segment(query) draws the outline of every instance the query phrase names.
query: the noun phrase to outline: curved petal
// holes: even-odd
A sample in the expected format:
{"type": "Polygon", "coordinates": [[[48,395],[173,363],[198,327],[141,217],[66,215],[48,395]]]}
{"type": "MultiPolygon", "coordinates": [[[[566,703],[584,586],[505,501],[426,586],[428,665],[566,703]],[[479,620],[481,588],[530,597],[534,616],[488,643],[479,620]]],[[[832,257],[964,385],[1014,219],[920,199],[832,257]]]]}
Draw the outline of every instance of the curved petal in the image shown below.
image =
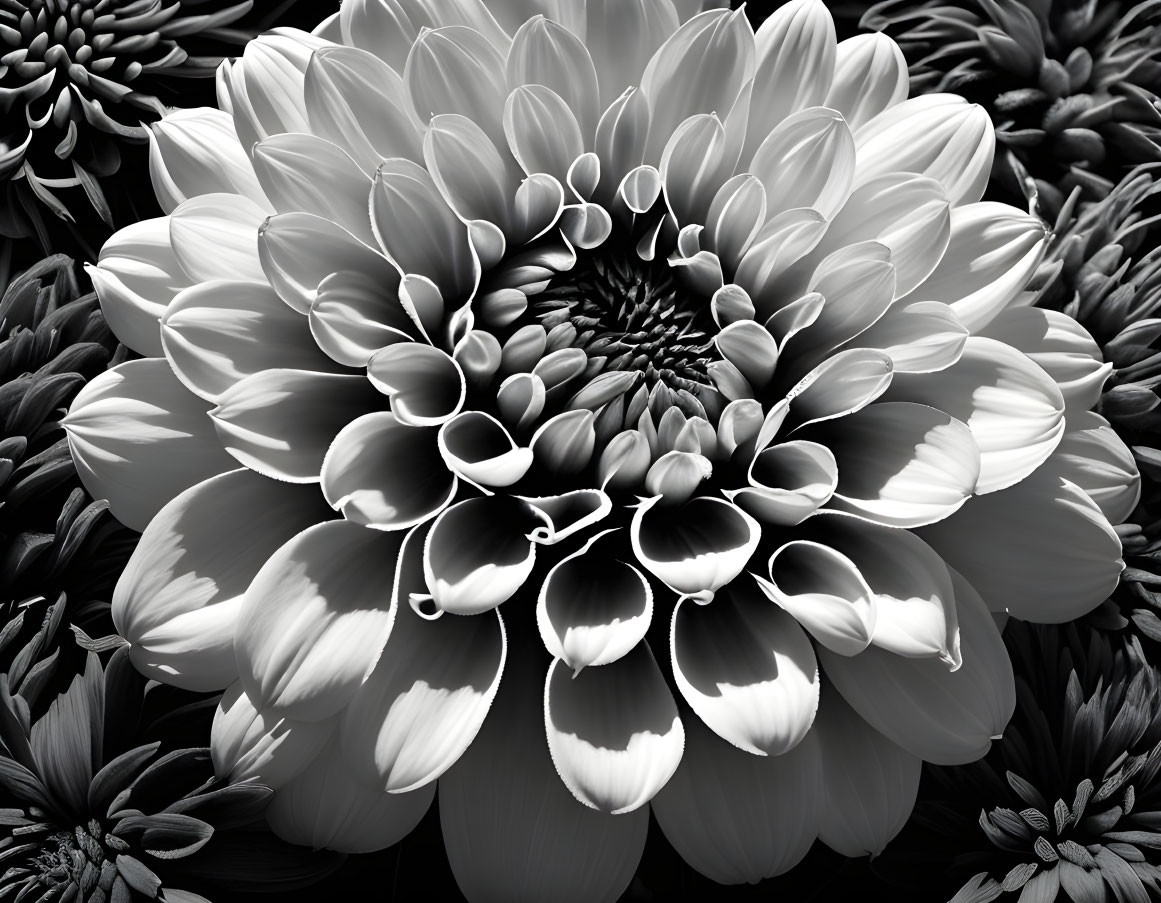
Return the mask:
{"type": "Polygon", "coordinates": [[[804,857],[816,838],[825,791],[821,759],[815,732],[809,732],[797,746],[780,756],[755,756],[729,745],[695,717],[687,717],[687,745],[681,763],[673,777],[652,801],[652,810],[665,836],[686,863],[709,878],[723,884],[755,883],[790,870],[804,857]]]}
{"type": "Polygon", "coordinates": [[[553,566],[544,579],[537,602],[537,621],[541,638],[550,654],[562,660],[575,674],[585,667],[604,665],[622,658],[643,639],[650,624],[653,610],[653,595],[651,586],[637,568],[618,560],[610,560],[604,555],[589,550],[606,534],[602,533],[592,538],[584,547],[553,566]]]}
{"type": "Polygon", "coordinates": [[[424,138],[424,160],[434,182],[446,203],[467,224],[479,220],[494,224],[511,237],[512,204],[519,182],[519,171],[476,122],[466,116],[455,114],[441,114],[432,118],[424,138]]]}
{"type": "Polygon", "coordinates": [[[913,172],[931,177],[942,183],[953,208],[979,201],[988,182],[995,150],[995,133],[987,111],[955,94],[921,94],[890,107],[861,126],[856,133],[857,161],[856,187],[889,172],[913,172]]]}
{"type": "Polygon", "coordinates": [[[233,469],[231,459],[223,452],[208,415],[208,404],[192,394],[179,382],[165,360],[148,358],[126,362],[95,377],[79,392],[62,422],[79,476],[91,497],[108,500],[112,514],[129,527],[141,531],[162,507],[182,491],[211,476],[233,469]]]}
{"type": "Polygon", "coordinates": [[[761,528],[756,520],[727,501],[707,496],[698,496],[676,508],[656,507],[661,497],[645,500],[636,507],[630,529],[633,549],[639,563],[677,593],[708,597],[739,575],[745,567],[761,539],[761,528]]]}
{"type": "Polygon", "coordinates": [[[435,793],[435,784],[430,784],[406,794],[388,794],[353,778],[340,751],[338,738],[334,737],[304,771],[277,790],[265,814],[271,830],[284,841],[316,849],[324,848],[349,853],[365,853],[380,850],[399,842],[417,826],[429,808],[435,793]]]}
{"type": "Polygon", "coordinates": [[[497,607],[517,592],[531,574],[536,558],[536,546],[526,535],[536,521],[528,506],[519,500],[499,496],[468,499],[445,509],[435,520],[424,546],[424,571],[428,589],[436,610],[459,614],[478,614],[497,607]]]}
{"type": "Polygon", "coordinates": [[[712,602],[702,606],[689,599],[680,600],[674,608],[671,624],[672,667],[675,684],[698,717],[718,735],[740,749],[758,756],[780,756],[801,742],[813,722],[819,699],[818,667],[811,644],[792,616],[765,598],[753,581],[743,575],[719,591],[712,602]]]}
{"type": "Polygon", "coordinates": [[[264,370],[280,367],[316,371],[333,371],[337,369],[312,340],[301,316],[286,305],[268,285],[251,282],[210,281],[198,284],[179,293],[162,318],[162,343],[168,360],[175,373],[190,391],[211,402],[218,402],[226,391],[244,378],[264,370]]]}
{"type": "Polygon", "coordinates": [[[340,429],[360,415],[376,408],[381,397],[363,377],[352,375],[339,375],[291,369],[270,369],[248,376],[232,386],[220,396],[218,406],[210,412],[221,443],[231,455],[246,466],[272,478],[294,482],[318,482],[325,452],[340,429]]]}
{"type": "Polygon", "coordinates": [[[168,218],[162,217],[134,223],[114,233],[103,245],[97,264],[84,266],[100,301],[102,312],[110,329],[119,340],[140,354],[157,357],[162,355],[159,320],[176,294],[191,283],[177,259],[170,240],[168,218]]]}
{"type": "Polygon", "coordinates": [[[769,218],[793,208],[811,207],[829,221],[847,201],[855,176],[856,157],[855,142],[847,125],[839,113],[824,107],[811,107],[790,115],[777,125],[755,150],[749,170],[762,181],[766,191],[769,218]]]}
{"type": "Polygon", "coordinates": [[[212,477],[182,492],[161,510],[145,530],[117,584],[112,601],[112,617],[118,632],[132,643],[137,667],[153,678],[199,692],[227,687],[237,674],[233,648],[236,620],[242,597],[253,578],[273,552],[299,531],[330,516],[314,489],[280,484],[241,468],[212,477]],[[190,633],[185,638],[185,647],[159,648],[159,629],[173,624],[175,634],[183,616],[223,606],[225,628],[212,644],[205,635],[190,633]]]}
{"type": "Polygon", "coordinates": [[[506,63],[506,73],[508,88],[514,90],[522,86],[542,86],[559,96],[575,118],[585,145],[591,144],[598,121],[600,95],[597,72],[587,47],[573,31],[553,19],[542,16],[531,16],[526,18],[514,34],[506,63]]]}
{"type": "Polygon", "coordinates": [[[303,90],[304,77],[312,52],[318,48],[327,46],[329,42],[297,29],[282,28],[273,33],[261,35],[247,43],[241,59],[225,67],[219,79],[219,93],[227,96],[233,112],[233,122],[242,145],[248,150],[257,142],[269,136],[292,132],[308,132],[308,127],[303,90]]]}
{"type": "Polygon", "coordinates": [[[1053,472],[1051,457],[1042,469],[1009,489],[974,498],[952,517],[919,533],[949,564],[964,575],[993,611],[1007,611],[1013,616],[1041,623],[1061,623],[1083,616],[1102,602],[1115,587],[1123,565],[1120,540],[1098,507],[1079,486],[1053,472]]]}
{"type": "Polygon", "coordinates": [[[941,372],[919,375],[899,375],[893,382],[887,397],[897,400],[922,403],[945,412],[968,426],[980,453],[980,473],[974,492],[982,494],[1006,488],[1027,477],[1046,460],[1058,444],[1065,430],[1063,397],[1052,379],[1023,353],[1000,341],[975,336],[968,338],[959,361],[941,372]]]}
{"type": "Polygon", "coordinates": [[[870,240],[849,244],[827,255],[818,265],[808,284],[809,290],[820,294],[826,299],[819,316],[804,333],[820,352],[837,346],[857,336],[870,327],[885,314],[896,296],[897,274],[888,248],[877,241],[870,240]]]}
{"type": "Polygon", "coordinates": [[[895,305],[874,324],[852,341],[854,346],[881,350],[889,356],[896,373],[929,373],[945,369],[955,363],[961,355],[969,333],[948,305],[935,301],[922,301],[895,305]]]}
{"type": "Polygon", "coordinates": [[[367,363],[367,375],[373,385],[380,391],[390,396],[391,411],[401,423],[411,426],[434,426],[442,424],[459,412],[466,398],[466,381],[463,373],[453,358],[438,348],[418,342],[392,344],[375,353],[367,363]]]}
{"type": "Polygon", "coordinates": [[[422,618],[408,602],[411,594],[426,591],[421,552],[425,532],[422,527],[407,535],[400,552],[392,597],[397,612],[390,637],[376,667],[360,687],[340,719],[340,735],[343,754],[358,778],[394,793],[410,791],[433,781],[454,764],[476,737],[500,685],[507,649],[505,630],[498,611],[473,617],[422,618]]]}
{"type": "Polygon", "coordinates": [[[761,590],[776,604],[791,615],[824,647],[842,656],[853,656],[863,651],[871,642],[877,619],[875,596],[854,562],[828,546],[805,540],[794,540],[781,546],[771,555],[768,566],[769,580],[755,577],[761,590]]]}
{"type": "Polygon", "coordinates": [[[331,521],[307,528],[278,548],[256,574],[244,597],[235,646],[239,676],[247,696],[257,708],[298,720],[317,721],[334,715],[346,705],[377,662],[396,615],[389,590],[402,540],[399,534],[371,530],[347,521],[331,521]]]}
{"type": "Polygon", "coordinates": [[[573,673],[558,658],[549,669],[545,684],[544,710],[550,755],[564,784],[581,803],[600,811],[619,815],[640,808],[657,793],[677,768],[684,745],[683,727],[671,695],[647,643],[642,642],[612,664],[573,673]]]}
{"type": "MultiPolygon", "coordinates": [[[[843,350],[825,359],[797,383],[786,396],[791,403],[789,414],[793,424],[804,426],[844,418],[863,410],[882,395],[892,383],[894,374],[892,361],[885,352],[872,349],[853,348],[843,350]]],[[[835,426],[835,430],[841,429],[846,420],[840,420],[835,426]]],[[[809,328],[802,333],[809,336],[809,328]]]]}
{"type": "Polygon", "coordinates": [[[508,147],[526,174],[547,173],[565,184],[571,165],[585,150],[585,140],[574,113],[559,94],[543,85],[521,83],[508,97],[505,105],[504,124],[508,147]]]}
{"type": "Polygon", "coordinates": [[[514,644],[496,700],[478,736],[453,767],[439,779],[439,802],[443,839],[458,886],[469,899],[490,903],[518,900],[551,900],[563,903],[614,903],[629,885],[643,852],[649,821],[646,807],[615,817],[578,804],[560,780],[545,744],[542,683],[547,660],[532,643],[518,655],[514,644]]]}
{"type": "Polygon", "coordinates": [[[811,442],[792,440],[767,447],[754,457],[748,476],[751,486],[738,490],[725,490],[727,498],[765,523],[780,526],[794,526],[810,516],[830,499],[838,483],[838,469],[833,454],[824,446],[811,442]]]}
{"type": "Polygon", "coordinates": [[[215,774],[234,783],[251,780],[276,790],[305,770],[328,742],[334,729],[334,723],[328,720],[316,722],[296,721],[256,709],[244,692],[240,682],[235,682],[224,693],[215,712],[211,732],[210,747],[215,774]]]}
{"type": "Polygon", "coordinates": [[[1065,434],[1053,454],[1042,466],[1045,475],[1052,473],[1077,485],[1095,502],[1111,526],[1127,522],[1141,497],[1142,481],[1135,458],[1118,434],[1102,416],[1090,411],[1069,412],[1065,434]]]}
{"type": "Polygon", "coordinates": [[[577,489],[557,495],[536,497],[518,496],[520,500],[530,505],[536,515],[542,521],[528,535],[529,539],[539,544],[552,545],[565,539],[581,530],[596,524],[613,510],[612,500],[604,491],[597,489],[577,489]]]}
{"type": "Polygon", "coordinates": [[[963,324],[973,333],[979,332],[1001,312],[1010,306],[1024,289],[1042,259],[1046,242],[1045,229],[1039,219],[1007,205],[991,202],[983,202],[955,208],[951,214],[951,232],[946,251],[934,271],[907,296],[910,301],[940,301],[948,304],[963,324]]]}
{"type": "Polygon", "coordinates": [[[992,617],[973,587],[955,571],[951,572],[961,632],[963,666],[953,672],[935,658],[906,658],[873,646],[854,657],[838,656],[826,650],[819,651],[822,667],[842,696],[871,726],[910,753],[928,762],[944,765],[963,764],[981,758],[1004,729],[1015,707],[1015,687],[1010,659],[992,617]]]}
{"type": "Polygon", "coordinates": [[[821,751],[826,802],[822,809],[819,830],[819,838],[837,852],[847,857],[877,856],[907,822],[916,801],[923,760],[906,751],[872,728],[848,705],[841,695],[828,688],[823,697],[815,724],[821,751]]]}
{"type": "Polygon", "coordinates": [[[648,0],[593,0],[585,3],[583,26],[573,29],[583,39],[593,61],[600,85],[600,108],[608,108],[628,87],[640,85],[646,62],[677,29],[680,24],[672,3],[667,0],[652,2],[648,0]]]}
{"type": "Polygon", "coordinates": [[[830,503],[833,507],[888,526],[913,527],[938,521],[951,515],[971,496],[980,475],[980,453],[967,426],[949,415],[924,405],[901,402],[879,402],[848,416],[813,428],[823,434],[820,440],[834,451],[839,471],[839,485],[830,503]]]}
{"type": "Polygon", "coordinates": [[[169,218],[170,242],[174,255],[184,270],[195,283],[218,279],[240,280],[259,283],[266,283],[257,250],[257,241],[260,230],[268,215],[267,209],[239,194],[211,193],[186,200],[174,209],[169,218]]]}
{"type": "Polygon", "coordinates": [[[423,122],[442,114],[459,114],[476,122],[498,146],[504,141],[501,119],[506,95],[504,57],[483,35],[467,26],[447,26],[421,32],[410,49],[403,75],[414,107],[423,122]]]}
{"type": "Polygon", "coordinates": [[[352,421],[339,432],[327,451],[321,467],[322,492],[329,504],[349,521],[384,530],[405,529],[427,520],[446,508],[455,494],[457,481],[436,456],[437,436],[435,429],[409,426],[400,422],[393,413],[380,411],[367,414],[352,421]]]}
{"type": "Polygon", "coordinates": [[[374,353],[391,344],[412,341],[417,335],[416,325],[393,294],[385,293],[380,282],[360,271],[344,271],[331,274],[320,282],[308,316],[310,333],[321,350],[336,362],[353,367],[365,367],[374,353]]]}
{"type": "Polygon", "coordinates": [[[842,113],[852,130],[856,130],[880,113],[906,99],[908,92],[908,69],[907,62],[897,43],[884,33],[856,35],[837,44],[833,80],[823,104],[842,113]]]}
{"type": "Polygon", "coordinates": [[[522,479],[532,464],[533,456],[530,448],[517,446],[503,425],[489,414],[479,411],[467,411],[454,416],[441,427],[438,439],[439,449],[445,463],[450,470],[474,483],[492,487],[507,487],[522,479]]]}

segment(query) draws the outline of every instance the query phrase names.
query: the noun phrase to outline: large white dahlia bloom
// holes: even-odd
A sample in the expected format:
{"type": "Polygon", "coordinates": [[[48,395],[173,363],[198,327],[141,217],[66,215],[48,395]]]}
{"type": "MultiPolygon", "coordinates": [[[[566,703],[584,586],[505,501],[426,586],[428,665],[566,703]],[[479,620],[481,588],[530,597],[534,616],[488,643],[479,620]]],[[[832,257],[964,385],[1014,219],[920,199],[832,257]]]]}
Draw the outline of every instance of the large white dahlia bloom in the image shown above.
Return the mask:
{"type": "Polygon", "coordinates": [[[1013,676],[992,612],[1040,621],[1068,621],[1102,602],[1123,568],[1115,525],[1135,506],[1139,482],[1129,453],[1092,408],[1109,369],[1092,339],[1067,316],[1030,307],[1024,288],[1045,247],[1041,223],[1014,208],[980,201],[994,153],[993,129],[984,112],[949,94],[906,99],[906,64],[890,38],[870,34],[839,43],[820,0],[794,0],[754,32],[742,13],[662,0],[350,0],[313,35],[284,30],[259,39],[220,73],[220,107],[171,114],[153,133],[151,175],[167,215],[117,232],[91,272],[111,327],[142,355],[87,385],[65,421],[86,486],[144,536],[115,593],[113,617],[144,674],[185,688],[225,691],[212,738],[218,770],[276,787],[270,823],[289,840],[352,851],[381,848],[407,835],[438,794],[445,841],[456,878],[471,900],[615,900],[641,856],[650,811],[690,865],[721,882],[755,881],[790,868],[818,837],[846,855],[881,850],[912,809],[922,760],[953,764],[981,757],[1013,711],[1013,676]]]}

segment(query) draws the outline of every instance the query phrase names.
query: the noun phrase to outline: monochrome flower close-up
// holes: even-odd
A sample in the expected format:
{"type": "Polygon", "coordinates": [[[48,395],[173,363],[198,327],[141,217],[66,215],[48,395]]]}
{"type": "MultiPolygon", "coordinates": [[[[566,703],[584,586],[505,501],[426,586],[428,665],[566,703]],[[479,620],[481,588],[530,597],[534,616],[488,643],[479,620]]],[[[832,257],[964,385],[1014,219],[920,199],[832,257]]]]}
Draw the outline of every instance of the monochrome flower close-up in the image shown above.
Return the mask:
{"type": "Polygon", "coordinates": [[[139,355],[86,384],[63,421],[84,486],[142,538],[114,593],[112,617],[135,665],[148,678],[196,692],[224,691],[211,738],[217,776],[274,788],[266,819],[283,840],[352,853],[386,848],[410,833],[437,798],[443,838],[454,877],[468,900],[615,900],[632,880],[651,816],[688,865],[720,883],[756,882],[794,867],[817,839],[848,857],[880,852],[911,814],[922,764],[976,761],[1004,731],[1017,696],[997,621],[1068,622],[1103,603],[1123,570],[1118,532],[1141,492],[1134,458],[1094,408],[1112,366],[1071,316],[1030,305],[1048,238],[1039,219],[983,197],[997,144],[987,112],[950,93],[907,98],[907,64],[891,38],[877,33],[841,41],[821,0],[792,0],[754,30],[742,12],[671,0],[522,1],[348,0],[312,33],[279,28],[218,69],[218,107],[172,112],[150,131],[150,177],[165,215],[117,231],[89,270],[110,329],[139,355]]]}

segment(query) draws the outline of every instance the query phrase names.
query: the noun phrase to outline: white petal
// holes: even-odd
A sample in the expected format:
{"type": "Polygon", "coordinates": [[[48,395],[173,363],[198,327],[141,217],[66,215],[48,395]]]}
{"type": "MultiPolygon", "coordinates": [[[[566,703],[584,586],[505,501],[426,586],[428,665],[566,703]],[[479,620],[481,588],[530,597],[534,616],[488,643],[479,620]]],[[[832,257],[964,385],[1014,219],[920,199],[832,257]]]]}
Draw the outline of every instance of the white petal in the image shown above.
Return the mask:
{"type": "Polygon", "coordinates": [[[1135,458],[1118,434],[1102,416],[1090,411],[1075,411],[1068,414],[1066,431],[1055,451],[1042,468],[1076,484],[1097,504],[1110,524],[1118,525],[1128,521],[1141,497],[1141,478],[1135,458]]]}
{"type": "Polygon", "coordinates": [[[439,449],[447,468],[472,482],[492,487],[505,487],[517,482],[527,473],[533,461],[533,453],[529,447],[518,447],[500,422],[483,411],[468,411],[453,417],[441,427],[439,435],[439,449]]]}
{"type": "MultiPolygon", "coordinates": [[[[791,415],[793,422],[804,425],[848,416],[867,407],[887,390],[893,379],[893,364],[885,352],[871,349],[854,348],[841,351],[826,359],[803,377],[788,393],[787,398],[791,403],[791,415]]],[[[803,335],[810,336],[810,331],[806,330],[803,335]]]]}
{"type": "Polygon", "coordinates": [[[599,811],[621,814],[640,808],[657,793],[677,768],[685,742],[681,719],[661,673],[646,642],[641,642],[632,651],[610,664],[573,673],[558,658],[549,669],[545,684],[544,711],[550,754],[563,782],[580,802],[599,811]]]}
{"type": "Polygon", "coordinates": [[[970,497],[979,478],[980,456],[971,433],[964,423],[925,405],[896,402],[879,402],[833,423],[832,439],[821,440],[836,454],[840,479],[831,506],[885,525],[912,527],[941,520],[955,511],[970,497]]]}
{"type": "Polygon", "coordinates": [[[243,465],[273,478],[293,482],[318,482],[325,452],[340,429],[360,415],[376,408],[382,397],[363,377],[287,369],[270,369],[248,376],[225,391],[211,414],[221,445],[243,465]]]}
{"type": "MultiPolygon", "coordinates": [[[[667,38],[677,30],[679,21],[671,0],[656,2],[643,0],[593,0],[584,5],[582,19],[573,30],[583,39],[593,61],[600,85],[600,108],[605,109],[629,87],[640,85],[646,63],[667,38]]],[[[562,12],[569,12],[569,7],[563,7],[562,12]]]]}
{"type": "Polygon", "coordinates": [[[458,886],[469,899],[497,903],[515,900],[550,900],[562,903],[614,903],[629,885],[644,848],[648,824],[648,808],[613,817],[579,804],[560,781],[545,743],[542,682],[547,659],[530,648],[520,659],[514,646],[498,696],[478,736],[459,760],[439,781],[439,804],[444,843],[458,886]]]}
{"type": "Polygon", "coordinates": [[[170,241],[168,217],[138,221],[114,233],[102,247],[97,265],[85,266],[97,293],[106,322],[118,340],[140,354],[157,357],[162,355],[159,320],[166,307],[178,292],[191,283],[175,255],[170,241]]]}
{"type": "Polygon", "coordinates": [[[896,296],[897,275],[888,249],[878,241],[868,240],[846,246],[826,256],[817,267],[808,284],[809,291],[820,293],[826,300],[819,315],[805,332],[806,343],[813,346],[807,354],[817,354],[846,342],[868,329],[884,315],[896,296]]]}
{"type": "Polygon", "coordinates": [[[403,76],[419,119],[425,122],[440,114],[459,114],[473,120],[487,133],[495,144],[500,145],[504,139],[501,121],[507,91],[504,74],[505,58],[484,36],[468,27],[450,26],[421,33],[410,49],[403,76]]]}
{"type": "Polygon", "coordinates": [[[766,195],[760,179],[749,173],[741,173],[725,181],[715,195],[706,216],[706,229],[702,236],[703,246],[717,254],[727,275],[732,278],[750,244],[755,240],[766,220],[766,195]]]}
{"type": "Polygon", "coordinates": [[[830,220],[846,203],[855,174],[855,144],[847,125],[837,112],[821,107],[812,107],[791,115],[781,122],[758,147],[749,168],[764,183],[768,205],[768,217],[798,207],[811,207],[830,220]]]}
{"type": "Polygon", "coordinates": [[[1038,219],[1006,205],[990,202],[959,206],[951,212],[951,238],[939,266],[908,297],[909,301],[937,300],[949,304],[963,324],[975,334],[1015,301],[1040,263],[1046,242],[1044,227],[1038,219]]]}
{"type": "Polygon", "coordinates": [[[189,199],[175,208],[169,219],[170,237],[174,255],[194,283],[217,279],[226,279],[266,283],[257,250],[258,234],[267,217],[267,211],[247,198],[236,194],[212,193],[189,199]]]}
{"type": "Polygon", "coordinates": [[[704,223],[714,197],[730,173],[725,155],[725,131],[716,113],[704,113],[691,116],[679,125],[665,145],[661,157],[659,169],[663,179],[666,201],[679,226],[704,223]]]}
{"type": "Polygon", "coordinates": [[[951,765],[974,761],[989,751],[991,740],[1002,733],[1015,707],[1015,687],[1009,654],[983,601],[963,577],[951,570],[962,639],[963,666],[953,672],[935,658],[906,658],[873,646],[854,657],[837,656],[826,650],[820,651],[821,666],[844,698],[870,725],[910,753],[934,764],[951,765]]]}
{"type": "Polygon", "coordinates": [[[599,99],[598,74],[589,51],[577,35],[559,23],[543,16],[529,16],[515,32],[506,65],[506,76],[509,89],[514,90],[522,86],[543,86],[562,98],[567,108],[574,113],[586,146],[592,143],[599,115],[599,99]]]}
{"type": "Polygon", "coordinates": [[[877,856],[904,825],[911,814],[918,792],[922,760],[906,751],[872,728],[836,692],[828,689],[821,702],[816,727],[822,757],[826,802],[821,815],[819,838],[837,852],[847,857],[877,856]]]}
{"type": "Polygon", "coordinates": [[[312,52],[330,43],[296,29],[284,28],[255,38],[247,44],[241,59],[232,63],[223,80],[232,107],[234,124],[243,146],[248,150],[257,142],[270,136],[290,132],[309,132],[304,95],[304,77],[312,52]]]}
{"type": "Polygon", "coordinates": [[[993,611],[1008,611],[1015,617],[1042,623],[1061,623],[1083,616],[1102,602],[1115,587],[1123,566],[1120,540],[1098,507],[1081,488],[1052,472],[1051,457],[1042,469],[1009,489],[974,498],[945,523],[932,525],[919,533],[950,565],[965,575],[993,611]]]}
{"type": "Polygon", "coordinates": [[[153,126],[150,135],[149,167],[155,193],[163,210],[170,212],[184,200],[204,194],[223,192],[243,195],[266,209],[269,205],[254,173],[248,156],[239,141],[229,114],[215,109],[203,107],[172,112],[153,126]]]}
{"type": "Polygon", "coordinates": [[[343,43],[355,45],[378,55],[395,70],[402,71],[410,48],[422,29],[456,25],[469,27],[478,32],[501,51],[507,47],[507,36],[482,0],[350,0],[339,13],[343,43]]]}
{"type": "Polygon", "coordinates": [[[438,348],[423,343],[411,342],[392,344],[373,355],[367,365],[368,378],[378,390],[390,396],[392,411],[400,422],[412,426],[428,426],[441,424],[457,413],[463,405],[466,393],[465,377],[454,359],[438,348]]]}
{"type": "Polygon", "coordinates": [[[757,65],[742,158],[743,168],[747,168],[754,152],[770,132],[793,113],[822,104],[830,87],[835,63],[836,36],[831,14],[821,0],[794,0],[781,6],[766,19],[756,33],[757,65]]]}
{"type": "Polygon", "coordinates": [[[760,756],[779,756],[796,746],[808,732],[818,706],[819,690],[818,668],[810,642],[793,617],[767,599],[752,580],[743,575],[716,594],[713,602],[702,606],[687,598],[677,602],[670,625],[674,682],[697,716],[719,736],[748,753],[760,756]]]}
{"type": "Polygon", "coordinates": [[[738,750],[716,735],[692,715],[687,720],[687,746],[682,762],[671,780],[654,799],[651,807],[666,837],[686,863],[709,878],[723,884],[755,883],[790,870],[804,857],[816,838],[825,791],[820,753],[814,732],[808,733],[801,743],[783,755],[760,757],[738,750]]]}
{"type": "Polygon", "coordinates": [[[758,311],[758,319],[763,321],[780,308],[785,307],[805,293],[805,279],[801,287],[785,287],[783,277],[790,268],[814,248],[825,233],[827,221],[819,212],[809,208],[797,208],[775,215],[766,222],[743,255],[733,280],[747,291],[758,311]]]}
{"type": "Polygon", "coordinates": [[[833,454],[824,446],[811,442],[792,440],[767,447],[754,456],[747,476],[750,486],[739,490],[726,490],[723,494],[767,525],[794,526],[806,519],[829,500],[838,483],[838,469],[833,454]]]}
{"type": "MultiPolygon", "coordinates": [[[[246,470],[234,470],[201,482],[177,496],[150,522],[117,584],[112,601],[112,617],[119,633],[137,647],[149,633],[179,621],[183,616],[221,605],[229,609],[235,621],[242,597],[253,577],[273,552],[294,534],[329,515],[312,489],[279,484],[246,470]]],[[[169,648],[168,655],[151,645],[144,645],[135,663],[153,678],[198,691],[221,689],[237,676],[233,651],[234,629],[229,629],[216,647],[194,632],[185,637],[187,649],[169,648]]]]}
{"type": "Polygon", "coordinates": [[[70,450],[84,486],[95,499],[108,499],[112,514],[132,529],[143,530],[162,506],[184,490],[206,478],[233,468],[229,455],[224,455],[208,415],[209,405],[189,392],[176,378],[165,360],[149,358],[127,362],[94,378],[77,395],[62,423],[68,436],[70,450]]]}
{"type": "Polygon", "coordinates": [[[233,783],[252,780],[274,789],[278,789],[306,768],[329,741],[334,728],[334,721],[307,722],[296,721],[256,709],[242,689],[240,682],[235,682],[224,693],[215,712],[211,733],[210,749],[216,775],[233,783]]]}
{"type": "Polygon", "coordinates": [[[896,42],[883,33],[858,34],[839,43],[836,49],[834,78],[824,104],[841,112],[852,129],[857,129],[880,113],[906,99],[908,92],[908,71],[906,59],[896,42]]]}
{"type": "Polygon", "coordinates": [[[391,412],[375,411],[355,419],[337,434],[326,453],[321,470],[322,489],[327,502],[351,521],[385,530],[404,529],[428,519],[444,509],[450,503],[458,483],[436,455],[437,438],[435,429],[403,425],[391,412]]]}
{"type": "Polygon", "coordinates": [[[989,178],[995,149],[994,129],[986,110],[953,94],[925,94],[900,102],[871,119],[859,128],[855,137],[858,150],[856,185],[861,185],[876,177],[892,172],[913,172],[928,176],[942,183],[953,207],[980,201],[989,178]]]}
{"type": "Polygon", "coordinates": [[[388,794],[353,778],[340,750],[338,739],[333,737],[329,745],[322,750],[305,770],[276,791],[265,815],[272,831],[287,842],[317,849],[326,848],[348,853],[374,852],[395,844],[408,835],[422,819],[434,799],[435,785],[430,784],[406,794],[388,794]]]}
{"type": "Polygon", "coordinates": [[[882,350],[890,357],[895,373],[927,373],[943,370],[955,363],[962,354],[969,334],[948,305],[935,301],[919,301],[913,303],[895,305],[881,318],[852,342],[855,346],[882,350]]]}
{"type": "Polygon", "coordinates": [[[310,332],[319,348],[332,359],[347,366],[365,367],[375,352],[391,344],[412,341],[418,334],[415,323],[398,302],[397,298],[384,297],[384,284],[359,271],[344,271],[329,275],[320,283],[308,316],[310,332]]]}
{"type": "Polygon", "coordinates": [[[498,689],[506,655],[506,636],[499,612],[470,617],[423,618],[409,604],[410,594],[426,591],[421,554],[426,531],[422,528],[409,533],[398,556],[398,567],[391,596],[397,613],[390,637],[376,667],[357,692],[341,717],[340,736],[343,754],[359,778],[394,793],[408,791],[432,782],[456,762],[478,733],[498,689]]]}
{"type": "Polygon", "coordinates": [[[504,123],[508,146],[526,174],[547,173],[564,183],[572,163],[584,152],[584,138],[574,115],[560,95],[542,85],[521,85],[510,94],[505,106],[504,123]]]}
{"type": "MultiPolygon", "coordinates": [[[[631,87],[609,105],[599,122],[593,147],[601,163],[601,180],[596,199],[608,206],[613,200],[625,177],[642,163],[649,126],[650,113],[648,98],[639,88],[631,87]]],[[[621,3],[620,8],[626,11],[645,4],[635,0],[631,3],[621,3]]],[[[662,4],[650,5],[651,9],[660,9],[662,4]]],[[[589,4],[589,10],[600,4],[589,4]]]]}
{"type": "Polygon", "coordinates": [[[432,118],[424,140],[424,158],[432,179],[449,207],[466,223],[481,220],[493,224],[509,235],[512,215],[511,208],[518,184],[518,171],[507,157],[476,122],[465,116],[453,114],[441,114],[432,118]]]}
{"type": "Polygon", "coordinates": [[[337,369],[312,340],[303,318],[285,304],[269,285],[250,282],[211,281],[201,283],[181,292],[167,310],[162,320],[162,338],[166,356],[175,373],[191,391],[211,402],[217,402],[225,391],[245,377],[264,370],[277,367],[333,372],[337,369]]]}

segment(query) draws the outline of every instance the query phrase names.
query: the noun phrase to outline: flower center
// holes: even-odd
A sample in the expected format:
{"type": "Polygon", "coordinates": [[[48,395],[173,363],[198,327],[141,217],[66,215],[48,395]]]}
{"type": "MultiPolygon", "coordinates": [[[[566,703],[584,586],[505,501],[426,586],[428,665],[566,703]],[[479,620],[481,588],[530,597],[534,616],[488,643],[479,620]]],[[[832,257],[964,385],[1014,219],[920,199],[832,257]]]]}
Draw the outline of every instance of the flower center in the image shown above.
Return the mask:
{"type": "Polygon", "coordinates": [[[634,254],[609,253],[604,246],[579,257],[573,269],[555,276],[543,293],[535,296],[529,311],[546,330],[568,322],[577,330],[571,346],[584,350],[590,358],[602,361],[600,372],[635,371],[643,374],[649,390],[660,382],[675,390],[685,390],[696,396],[701,386],[711,385],[706,368],[711,361],[713,343],[708,334],[715,328],[704,299],[692,297],[675,282],[666,263],[643,261],[634,254]]]}

